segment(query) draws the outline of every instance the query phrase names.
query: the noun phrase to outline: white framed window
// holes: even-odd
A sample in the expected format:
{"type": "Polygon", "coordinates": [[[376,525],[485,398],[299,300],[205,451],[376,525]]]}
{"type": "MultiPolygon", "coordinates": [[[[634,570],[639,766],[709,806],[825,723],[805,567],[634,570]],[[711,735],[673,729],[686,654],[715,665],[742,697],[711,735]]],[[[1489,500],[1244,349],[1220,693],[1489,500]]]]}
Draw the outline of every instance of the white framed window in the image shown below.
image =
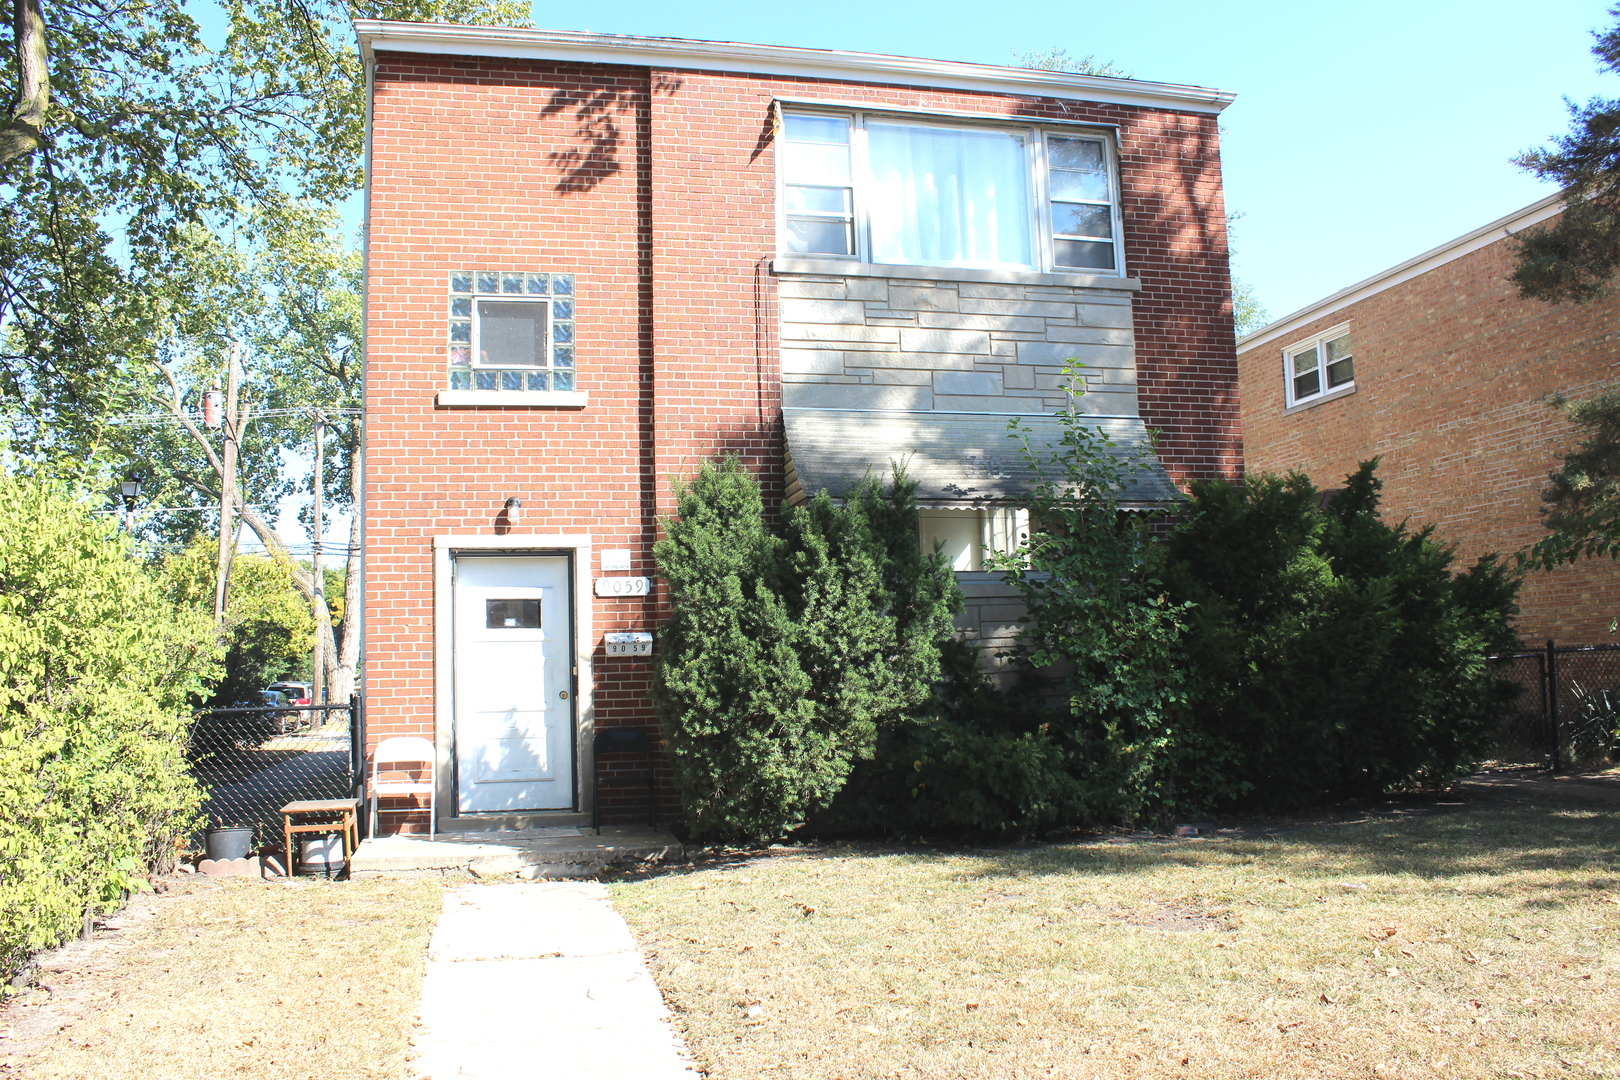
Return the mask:
{"type": "Polygon", "coordinates": [[[783,254],[851,259],[871,263],[1120,274],[1123,269],[1116,159],[1109,134],[890,116],[881,113],[804,111],[785,109],[779,143],[779,247],[783,254]]]}
{"type": "Polygon", "coordinates": [[[1285,348],[1283,352],[1286,399],[1288,407],[1347,392],[1356,386],[1350,328],[1346,323],[1285,348]]]}
{"type": "Polygon", "coordinates": [[[569,393],[576,390],[574,325],[575,313],[574,277],[570,274],[486,271],[458,271],[450,273],[447,384],[450,391],[569,393]]]}

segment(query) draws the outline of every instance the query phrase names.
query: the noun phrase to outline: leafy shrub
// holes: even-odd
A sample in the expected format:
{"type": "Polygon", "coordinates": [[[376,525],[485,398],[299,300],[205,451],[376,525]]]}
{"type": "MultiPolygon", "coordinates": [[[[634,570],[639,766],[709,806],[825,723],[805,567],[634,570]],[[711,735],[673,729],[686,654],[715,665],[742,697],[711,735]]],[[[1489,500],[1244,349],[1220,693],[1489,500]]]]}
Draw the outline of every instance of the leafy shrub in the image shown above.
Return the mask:
{"type": "Polygon", "coordinates": [[[958,645],[930,710],[905,720],[881,740],[877,763],[862,772],[845,804],[844,821],[911,834],[951,831],[1003,836],[1035,834],[1059,826],[1110,824],[1137,818],[1150,803],[1162,810],[1164,778],[1183,749],[1180,727],[1188,692],[1178,658],[1186,607],[1170,602],[1142,563],[1156,516],[1123,514],[1118,502],[1142,463],[1123,453],[1072,409],[1065,414],[1060,445],[1040,451],[1024,442],[1023,455],[1042,474],[1029,499],[1032,530],[1016,554],[996,562],[1028,608],[1014,658],[1018,679],[1009,687],[992,686],[973,651],[958,645]]]}
{"type": "Polygon", "coordinates": [[[166,864],[194,823],[201,793],[186,771],[183,750],[190,700],[218,670],[213,630],[206,615],[167,600],[160,581],[130,557],[129,547],[111,522],[98,522],[74,499],[37,482],[0,478],[0,968],[15,969],[27,956],[78,931],[86,914],[114,905],[147,868],[166,864]]]}
{"type": "Polygon", "coordinates": [[[1402,785],[1445,780],[1480,759],[1512,689],[1488,670],[1486,655],[1513,649],[1516,581],[1490,556],[1458,576],[1451,572],[1453,557],[1426,528],[1415,532],[1379,520],[1376,461],[1363,463],[1339,491],[1326,496],[1301,475],[1249,477],[1241,486],[1219,481],[1195,481],[1189,504],[1163,551],[1163,577],[1174,600],[1190,606],[1184,649],[1194,694],[1187,731],[1206,747],[1208,767],[1187,792],[1188,799],[1289,807],[1337,796],[1370,796],[1402,785]]]}
{"type": "Polygon", "coordinates": [[[980,664],[978,649],[953,640],[943,648],[942,676],[930,707],[901,718],[879,736],[874,760],[857,768],[825,824],[834,829],[884,832],[914,836],[950,833],[1002,838],[1034,834],[1084,818],[1085,788],[1073,773],[1071,753],[1054,732],[1055,711],[1041,691],[1048,685],[1027,667],[1009,687],[994,686],[980,664]]]}
{"type": "Polygon", "coordinates": [[[697,837],[767,838],[779,835],[831,800],[843,786],[854,762],[871,756],[879,728],[926,701],[939,669],[938,643],[948,636],[961,597],[942,559],[918,551],[914,487],[898,472],[887,490],[869,479],[840,506],[824,494],[785,513],[780,537],[768,528],[758,484],[735,458],[704,465],[690,484],[677,487],[678,517],[667,521],[654,555],[670,588],[671,614],[662,631],[653,687],[690,830],[697,837]]]}

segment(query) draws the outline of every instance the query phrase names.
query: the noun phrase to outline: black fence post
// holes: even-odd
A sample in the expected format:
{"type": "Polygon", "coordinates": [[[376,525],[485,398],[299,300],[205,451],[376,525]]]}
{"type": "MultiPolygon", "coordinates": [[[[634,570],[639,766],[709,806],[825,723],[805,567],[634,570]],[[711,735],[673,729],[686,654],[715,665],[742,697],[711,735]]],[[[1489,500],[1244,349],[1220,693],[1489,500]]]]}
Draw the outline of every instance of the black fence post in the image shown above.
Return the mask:
{"type": "Polygon", "coordinates": [[[364,748],[365,740],[361,696],[352,693],[349,700],[351,756],[351,792],[361,792],[364,784],[364,748]]]}
{"type": "Polygon", "coordinates": [[[1554,640],[1549,638],[1546,643],[1547,693],[1547,716],[1550,738],[1550,755],[1552,771],[1556,773],[1562,771],[1557,656],[1554,640]]]}

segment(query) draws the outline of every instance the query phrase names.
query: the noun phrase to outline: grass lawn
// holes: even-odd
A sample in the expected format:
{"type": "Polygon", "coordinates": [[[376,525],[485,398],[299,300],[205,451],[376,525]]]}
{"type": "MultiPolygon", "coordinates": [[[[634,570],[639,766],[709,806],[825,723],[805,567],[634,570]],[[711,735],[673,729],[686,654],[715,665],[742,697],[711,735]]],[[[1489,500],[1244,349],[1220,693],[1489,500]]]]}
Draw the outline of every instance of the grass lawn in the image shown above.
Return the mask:
{"type": "Polygon", "coordinates": [[[179,877],[169,893],[136,901],[146,915],[128,922],[130,926],[85,949],[74,945],[46,961],[38,982],[48,989],[26,992],[0,1009],[6,1041],[0,1043],[0,1077],[196,1080],[348,1080],[352,1078],[402,1078],[425,966],[426,944],[442,904],[443,888],[435,883],[212,880],[179,877]]]}
{"type": "Polygon", "coordinates": [[[1120,837],[1027,848],[946,852],[851,846],[741,854],[613,884],[615,903],[637,933],[698,1060],[716,1078],[1197,1077],[1614,1077],[1620,1070],[1620,825],[1613,809],[1475,803],[1411,808],[1267,832],[1264,821],[1238,833],[1187,840],[1120,837]]]}

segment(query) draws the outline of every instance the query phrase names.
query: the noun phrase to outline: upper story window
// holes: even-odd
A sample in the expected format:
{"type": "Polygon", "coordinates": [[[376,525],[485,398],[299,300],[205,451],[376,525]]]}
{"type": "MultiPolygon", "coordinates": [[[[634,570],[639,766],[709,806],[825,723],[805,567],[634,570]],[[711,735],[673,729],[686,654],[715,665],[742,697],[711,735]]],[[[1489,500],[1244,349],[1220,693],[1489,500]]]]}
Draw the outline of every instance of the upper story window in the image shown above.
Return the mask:
{"type": "Polygon", "coordinates": [[[1040,129],[938,124],[867,115],[787,112],[781,139],[781,247],[784,253],[844,257],[875,263],[1118,273],[1122,265],[1112,150],[1107,137],[1050,132],[1040,129]]]}
{"type": "Polygon", "coordinates": [[[1349,390],[1354,387],[1354,368],[1349,325],[1344,324],[1283,350],[1288,407],[1349,390]]]}
{"type": "Polygon", "coordinates": [[[574,280],[572,274],[482,271],[450,273],[449,306],[448,385],[450,390],[568,392],[575,390],[574,324],[574,280]]]}

